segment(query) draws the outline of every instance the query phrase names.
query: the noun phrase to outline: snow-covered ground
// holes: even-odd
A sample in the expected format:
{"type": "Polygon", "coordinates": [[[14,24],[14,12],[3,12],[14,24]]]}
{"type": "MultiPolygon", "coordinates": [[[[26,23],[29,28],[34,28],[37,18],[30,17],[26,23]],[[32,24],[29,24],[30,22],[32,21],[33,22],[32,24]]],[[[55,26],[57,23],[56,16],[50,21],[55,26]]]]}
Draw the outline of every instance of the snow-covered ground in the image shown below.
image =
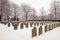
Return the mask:
{"type": "Polygon", "coordinates": [[[53,29],[53,30],[40,35],[41,36],[37,36],[33,38],[32,37],[31,28],[27,28],[21,29],[20,28],[16,30],[15,31],[11,25],[11,27],[7,27],[7,25],[1,24],[0,25],[0,40],[60,40],[60,27],[53,29]]]}

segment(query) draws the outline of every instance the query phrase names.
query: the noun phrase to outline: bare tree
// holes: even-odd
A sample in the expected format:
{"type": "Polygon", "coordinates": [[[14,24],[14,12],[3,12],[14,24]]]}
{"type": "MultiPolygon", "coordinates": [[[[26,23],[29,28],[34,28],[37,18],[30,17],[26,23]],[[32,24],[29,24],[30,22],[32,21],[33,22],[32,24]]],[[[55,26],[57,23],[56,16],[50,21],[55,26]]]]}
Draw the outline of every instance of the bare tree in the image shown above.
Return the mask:
{"type": "Polygon", "coordinates": [[[34,22],[34,17],[36,13],[36,11],[33,7],[32,11],[33,13],[33,20],[34,22]]]}
{"type": "Polygon", "coordinates": [[[0,21],[1,21],[3,16],[6,16],[8,21],[9,21],[9,16],[11,15],[10,12],[10,2],[7,0],[0,0],[1,3],[0,4],[1,13],[0,14],[0,21]]]}
{"type": "Polygon", "coordinates": [[[41,8],[40,12],[41,14],[41,19],[44,20],[45,11],[44,8],[41,8]]]}
{"type": "Polygon", "coordinates": [[[31,8],[27,18],[29,19],[27,20],[31,20],[34,21],[36,14],[35,16],[36,12],[35,8],[31,8]]]}
{"type": "Polygon", "coordinates": [[[18,17],[19,13],[18,15],[19,9],[18,11],[19,6],[15,4],[11,4],[13,5],[14,15],[14,21],[18,21],[19,19],[18,17]]]}
{"type": "Polygon", "coordinates": [[[1,0],[0,1],[0,22],[2,18],[2,7],[1,0]]]}
{"type": "Polygon", "coordinates": [[[26,15],[26,20],[27,22],[28,13],[32,12],[31,11],[31,7],[29,5],[23,4],[21,5],[22,9],[22,12],[23,10],[25,17],[26,15]]]}
{"type": "Polygon", "coordinates": [[[60,14],[59,9],[60,11],[60,1],[56,0],[54,0],[51,4],[51,9],[50,7],[51,11],[51,12],[54,16],[54,20],[58,20],[57,17],[58,14],[60,14]]]}

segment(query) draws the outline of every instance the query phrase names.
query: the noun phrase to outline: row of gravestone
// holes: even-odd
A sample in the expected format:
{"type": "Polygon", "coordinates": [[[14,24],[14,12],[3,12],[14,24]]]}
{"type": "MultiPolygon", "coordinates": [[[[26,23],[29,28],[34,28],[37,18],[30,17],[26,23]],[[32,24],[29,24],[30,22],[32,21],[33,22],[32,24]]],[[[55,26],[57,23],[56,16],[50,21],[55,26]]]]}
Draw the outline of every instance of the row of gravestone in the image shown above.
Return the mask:
{"type": "Polygon", "coordinates": [[[12,25],[14,28],[14,30],[18,30],[17,29],[20,23],[20,29],[23,29],[25,24],[26,28],[28,28],[30,24],[30,27],[33,27],[32,31],[32,37],[38,36],[37,35],[37,28],[39,25],[38,31],[38,35],[42,34],[43,29],[42,31],[43,27],[41,26],[45,25],[45,27],[43,28],[45,28],[44,32],[50,31],[51,30],[59,26],[60,26],[60,22],[55,22],[49,23],[45,23],[33,22],[20,22],[22,23],[17,22],[9,23],[11,22],[3,22],[1,23],[6,25],[7,23],[9,28],[11,24],[12,24],[12,25]],[[34,25],[35,26],[33,26],[33,25],[34,25]]]}
{"type": "Polygon", "coordinates": [[[24,28],[24,24],[26,28],[28,28],[30,24],[30,27],[34,27],[39,26],[44,24],[41,22],[0,22],[1,23],[6,25],[6,23],[9,28],[11,25],[15,28],[14,29],[15,31],[18,27],[19,25],[22,30],[24,28]]]}
{"type": "MultiPolygon", "coordinates": [[[[54,23],[46,24],[45,26],[45,30],[44,31],[46,32],[51,30],[59,26],[60,26],[60,22],[56,22],[54,23]]],[[[37,30],[36,26],[40,26],[39,25],[39,23],[35,23],[31,22],[33,23],[30,23],[30,27],[32,27],[33,27],[32,31],[32,37],[38,36],[37,35],[37,30]],[[33,26],[33,25],[34,23],[34,27],[33,26]]],[[[38,35],[42,34],[43,29],[42,31],[43,28],[41,27],[45,24],[41,23],[40,24],[41,25],[38,29],[38,33],[39,31],[38,35]]],[[[21,22],[20,27],[22,30],[25,24],[26,28],[28,28],[28,23],[22,23],[21,22]]],[[[19,23],[16,23],[12,24],[14,28],[14,30],[16,30],[19,23]]]]}
{"type": "MultiPolygon", "coordinates": [[[[55,28],[60,26],[60,22],[52,22],[54,23],[46,24],[44,28],[45,28],[44,32],[47,32],[55,28]]],[[[37,35],[37,28],[35,27],[33,27],[32,32],[32,37],[36,37],[37,35]]],[[[43,30],[43,27],[41,25],[38,29],[38,35],[41,35],[43,32],[42,28],[43,30]]]]}
{"type": "Polygon", "coordinates": [[[14,30],[17,30],[18,26],[20,26],[20,29],[23,29],[24,28],[24,25],[25,27],[28,28],[30,24],[30,27],[40,26],[42,23],[40,23],[38,22],[36,23],[36,22],[30,22],[30,23],[29,22],[21,22],[22,23],[14,22],[14,23],[7,23],[9,28],[10,27],[10,24],[12,24],[13,27],[14,27],[14,30]],[[20,24],[20,25],[19,25],[20,24]]]}

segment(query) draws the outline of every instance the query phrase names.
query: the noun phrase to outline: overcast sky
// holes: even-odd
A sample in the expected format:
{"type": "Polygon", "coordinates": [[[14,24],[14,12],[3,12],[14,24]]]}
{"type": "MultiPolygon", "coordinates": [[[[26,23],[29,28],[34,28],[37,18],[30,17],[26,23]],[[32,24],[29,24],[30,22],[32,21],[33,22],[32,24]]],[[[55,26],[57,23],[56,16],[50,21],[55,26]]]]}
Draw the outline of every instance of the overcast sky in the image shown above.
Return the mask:
{"type": "Polygon", "coordinates": [[[50,3],[54,0],[10,0],[10,1],[19,5],[22,3],[24,3],[31,6],[37,10],[38,13],[41,7],[42,8],[43,8],[47,11],[50,7],[50,3]]]}

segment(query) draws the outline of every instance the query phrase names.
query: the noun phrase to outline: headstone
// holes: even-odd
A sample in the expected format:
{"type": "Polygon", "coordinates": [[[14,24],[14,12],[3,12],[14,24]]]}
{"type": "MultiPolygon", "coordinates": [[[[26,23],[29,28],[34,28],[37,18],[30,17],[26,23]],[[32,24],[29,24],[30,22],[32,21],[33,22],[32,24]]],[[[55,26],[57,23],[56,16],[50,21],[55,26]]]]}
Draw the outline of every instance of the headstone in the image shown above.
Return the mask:
{"type": "Polygon", "coordinates": [[[58,28],[60,25],[60,23],[58,23],[58,28]]]}
{"type": "Polygon", "coordinates": [[[55,29],[55,24],[53,24],[54,26],[55,29]]]}
{"type": "Polygon", "coordinates": [[[60,23],[56,23],[56,27],[59,27],[60,25],[60,23]]]}
{"type": "Polygon", "coordinates": [[[54,22],[54,28],[56,28],[56,22],[54,22]]]}
{"type": "Polygon", "coordinates": [[[15,25],[14,30],[17,30],[17,26],[16,27],[15,25]]]}
{"type": "Polygon", "coordinates": [[[33,23],[30,23],[30,27],[33,27],[33,23]]]}
{"type": "Polygon", "coordinates": [[[34,23],[35,28],[36,27],[36,23],[34,23]]]}
{"type": "Polygon", "coordinates": [[[54,28],[52,23],[52,30],[54,28]]]}
{"type": "Polygon", "coordinates": [[[40,23],[40,25],[43,25],[43,23],[40,23]]]}
{"type": "Polygon", "coordinates": [[[45,25],[45,32],[49,31],[47,29],[47,25],[45,25]]]}
{"type": "Polygon", "coordinates": [[[17,28],[19,24],[20,23],[15,22],[13,23],[12,24],[13,28],[14,26],[14,30],[17,30],[17,28]]]}
{"type": "Polygon", "coordinates": [[[53,28],[53,24],[50,24],[49,26],[49,30],[52,30],[53,28]]]}
{"type": "Polygon", "coordinates": [[[52,25],[52,29],[54,29],[54,22],[52,25]]]}
{"type": "Polygon", "coordinates": [[[42,26],[40,26],[39,29],[39,35],[42,34],[42,26]]]}
{"type": "Polygon", "coordinates": [[[21,22],[20,27],[22,30],[24,26],[23,27],[23,23],[22,24],[21,22]]]}
{"type": "Polygon", "coordinates": [[[32,37],[38,36],[37,35],[37,28],[35,27],[33,27],[32,32],[32,37]]]}
{"type": "Polygon", "coordinates": [[[49,32],[51,29],[51,25],[49,25],[49,32]]]}
{"type": "Polygon", "coordinates": [[[23,24],[27,27],[25,28],[28,28],[28,23],[29,22],[23,24]]]}
{"type": "Polygon", "coordinates": [[[39,23],[37,23],[37,26],[39,26],[39,23]]]}
{"type": "Polygon", "coordinates": [[[8,23],[8,27],[10,27],[10,23],[8,23]]]}
{"type": "Polygon", "coordinates": [[[26,28],[28,28],[28,23],[26,23],[26,28]]]}
{"type": "Polygon", "coordinates": [[[45,27],[45,32],[49,31],[49,25],[47,23],[45,27]]]}
{"type": "Polygon", "coordinates": [[[54,22],[54,28],[56,28],[56,24],[54,22]]]}

